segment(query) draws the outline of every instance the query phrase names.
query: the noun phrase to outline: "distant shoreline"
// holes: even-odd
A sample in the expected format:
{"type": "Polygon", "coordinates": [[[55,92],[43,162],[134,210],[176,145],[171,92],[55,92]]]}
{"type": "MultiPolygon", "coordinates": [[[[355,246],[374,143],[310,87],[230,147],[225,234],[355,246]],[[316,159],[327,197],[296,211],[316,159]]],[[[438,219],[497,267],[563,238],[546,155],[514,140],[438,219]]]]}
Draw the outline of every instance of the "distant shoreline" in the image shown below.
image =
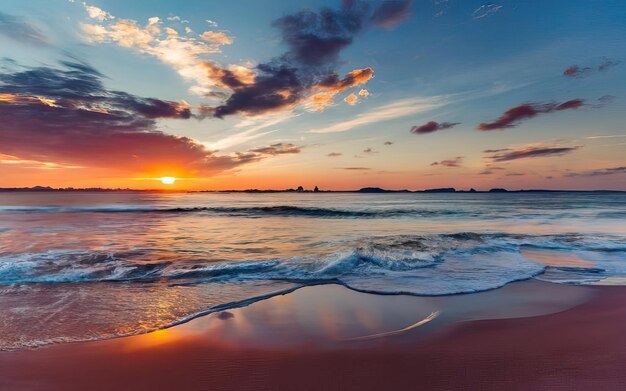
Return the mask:
{"type": "Polygon", "coordinates": [[[21,192],[31,192],[35,193],[56,192],[115,193],[223,193],[248,193],[252,194],[279,193],[317,193],[321,194],[332,193],[373,194],[408,193],[435,193],[439,194],[444,193],[490,193],[597,193],[626,193],[626,190],[605,190],[601,189],[591,190],[549,189],[524,189],[510,190],[502,188],[494,188],[487,190],[460,190],[453,188],[440,188],[416,190],[393,190],[374,187],[368,187],[355,190],[324,190],[288,189],[283,190],[267,189],[223,190],[198,190],[154,189],[107,188],[56,188],[44,186],[37,186],[33,187],[13,188],[0,188],[0,193],[21,192]]]}

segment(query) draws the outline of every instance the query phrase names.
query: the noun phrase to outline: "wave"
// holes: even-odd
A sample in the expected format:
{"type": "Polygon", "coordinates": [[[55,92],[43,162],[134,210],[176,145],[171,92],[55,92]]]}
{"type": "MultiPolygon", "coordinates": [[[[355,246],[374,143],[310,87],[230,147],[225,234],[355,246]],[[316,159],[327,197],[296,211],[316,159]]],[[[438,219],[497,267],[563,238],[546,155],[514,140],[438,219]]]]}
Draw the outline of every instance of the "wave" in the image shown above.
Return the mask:
{"type": "Polygon", "coordinates": [[[119,337],[170,327],[210,313],[242,306],[305,286],[333,283],[358,291],[379,294],[402,294],[429,296],[464,294],[496,289],[512,282],[533,278],[554,283],[575,284],[593,284],[608,278],[626,276],[626,239],[622,237],[573,234],[557,235],[532,235],[501,233],[458,232],[447,234],[417,235],[394,235],[331,243],[333,250],[324,255],[227,262],[210,258],[198,259],[198,253],[189,258],[158,260],[159,248],[112,252],[89,250],[52,250],[14,254],[0,253],[0,299],[12,332],[0,345],[0,350],[32,348],[52,343],[119,337]],[[590,263],[590,267],[545,265],[523,257],[525,247],[574,254],[590,263]],[[108,321],[93,325],[89,332],[76,331],[71,325],[86,321],[81,316],[91,316],[90,308],[95,308],[99,317],[108,321]],[[22,335],[21,328],[42,317],[56,322],[54,327],[30,329],[32,335],[22,335]],[[159,297],[169,312],[150,311],[150,302],[159,297]],[[68,325],[65,316],[72,320],[68,325]]]}
{"type": "Polygon", "coordinates": [[[323,282],[337,282],[354,289],[377,293],[404,293],[420,295],[442,295],[473,292],[496,288],[510,282],[534,277],[540,274],[555,275],[555,281],[566,274],[593,274],[596,279],[605,278],[607,273],[622,273],[618,260],[626,253],[626,242],[623,238],[607,237],[600,238],[577,235],[518,235],[512,234],[463,232],[420,236],[397,236],[383,237],[341,244],[341,248],[324,256],[309,256],[228,262],[209,259],[152,260],[151,250],[109,253],[100,251],[74,250],[51,250],[33,253],[7,254],[0,257],[0,284],[99,282],[149,282],[166,279],[172,284],[183,285],[216,281],[277,280],[313,284],[323,282]],[[591,268],[550,268],[523,257],[520,250],[526,247],[581,253],[598,266],[591,268]]]}
{"type": "Polygon", "coordinates": [[[457,215],[465,212],[449,210],[403,209],[383,209],[379,210],[365,209],[355,209],[351,210],[345,209],[294,206],[288,205],[280,205],[278,206],[241,207],[154,207],[132,206],[105,206],[83,207],[61,206],[6,206],[0,207],[0,212],[19,212],[23,213],[36,212],[47,212],[52,213],[57,212],[78,213],[82,212],[95,213],[202,213],[244,217],[251,216],[268,216],[291,217],[289,216],[332,218],[373,218],[407,216],[405,215],[430,217],[448,215],[457,215]]]}

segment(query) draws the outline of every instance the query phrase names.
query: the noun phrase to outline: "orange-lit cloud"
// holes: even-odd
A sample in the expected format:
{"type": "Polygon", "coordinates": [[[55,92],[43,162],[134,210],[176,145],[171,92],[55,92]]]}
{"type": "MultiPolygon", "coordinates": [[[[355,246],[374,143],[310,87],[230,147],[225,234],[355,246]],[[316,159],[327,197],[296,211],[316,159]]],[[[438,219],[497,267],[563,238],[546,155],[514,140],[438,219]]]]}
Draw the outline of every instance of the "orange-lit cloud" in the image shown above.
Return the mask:
{"type": "Polygon", "coordinates": [[[98,167],[133,173],[142,173],[146,176],[169,176],[186,177],[209,176],[275,155],[300,152],[301,147],[290,144],[275,144],[267,147],[230,155],[217,155],[195,140],[168,134],[158,130],[155,120],[160,118],[189,119],[193,114],[188,104],[149,98],[141,98],[124,92],[108,90],[102,85],[100,73],[86,64],[63,62],[64,68],[41,67],[0,74],[0,149],[3,164],[27,164],[31,167],[53,168],[98,167]]]}
{"type": "Polygon", "coordinates": [[[200,36],[203,40],[212,43],[222,45],[229,45],[233,43],[232,38],[227,35],[223,32],[205,31],[200,36]]]}

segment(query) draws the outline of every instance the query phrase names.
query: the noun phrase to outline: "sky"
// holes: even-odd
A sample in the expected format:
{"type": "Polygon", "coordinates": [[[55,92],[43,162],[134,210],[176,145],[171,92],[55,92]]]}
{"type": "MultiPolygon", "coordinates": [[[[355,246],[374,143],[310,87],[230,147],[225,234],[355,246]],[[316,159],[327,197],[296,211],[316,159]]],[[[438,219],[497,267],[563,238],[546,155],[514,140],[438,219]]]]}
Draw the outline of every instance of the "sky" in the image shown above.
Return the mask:
{"type": "Polygon", "coordinates": [[[27,187],[31,186],[201,190],[313,188],[343,190],[372,186],[413,190],[442,187],[486,189],[498,187],[513,189],[626,189],[626,3],[620,0],[512,1],[485,2],[468,0],[318,1],[255,0],[207,1],[29,0],[20,2],[0,0],[0,187],[27,187]]]}

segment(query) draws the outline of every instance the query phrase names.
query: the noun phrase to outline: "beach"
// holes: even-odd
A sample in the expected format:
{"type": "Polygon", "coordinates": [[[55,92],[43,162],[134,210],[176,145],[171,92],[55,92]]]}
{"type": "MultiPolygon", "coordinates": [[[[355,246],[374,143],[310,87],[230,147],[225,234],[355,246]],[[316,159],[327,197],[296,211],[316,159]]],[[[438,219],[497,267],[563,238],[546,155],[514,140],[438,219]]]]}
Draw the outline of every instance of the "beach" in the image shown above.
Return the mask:
{"type": "Polygon", "coordinates": [[[626,320],[626,287],[570,286],[528,281],[511,284],[502,289],[475,294],[433,298],[372,295],[350,291],[340,286],[319,286],[305,288],[244,307],[207,315],[175,327],[137,336],[98,341],[52,345],[43,348],[0,353],[0,388],[8,390],[99,390],[122,389],[146,390],[163,389],[216,390],[353,390],[408,389],[555,390],[619,389],[626,386],[623,364],[626,359],[626,337],[621,326],[626,320]],[[384,335],[404,322],[408,311],[418,320],[433,309],[441,314],[431,321],[406,331],[384,335]],[[353,316],[356,309],[372,315],[370,327],[384,334],[367,340],[355,340],[367,320],[353,316]],[[320,308],[329,308],[326,320],[320,308]],[[327,307],[331,298],[335,305],[327,307]],[[308,312],[310,319],[301,319],[308,312]],[[291,301],[289,295],[299,295],[291,301]]]}
{"type": "Polygon", "coordinates": [[[626,195],[599,193],[437,194],[415,193],[380,194],[110,193],[84,192],[64,193],[2,193],[0,218],[0,390],[146,390],[163,389],[216,390],[448,390],[452,389],[489,390],[617,389],[625,387],[626,338],[621,327],[626,320],[626,232],[620,216],[626,211],[626,195]]]}

